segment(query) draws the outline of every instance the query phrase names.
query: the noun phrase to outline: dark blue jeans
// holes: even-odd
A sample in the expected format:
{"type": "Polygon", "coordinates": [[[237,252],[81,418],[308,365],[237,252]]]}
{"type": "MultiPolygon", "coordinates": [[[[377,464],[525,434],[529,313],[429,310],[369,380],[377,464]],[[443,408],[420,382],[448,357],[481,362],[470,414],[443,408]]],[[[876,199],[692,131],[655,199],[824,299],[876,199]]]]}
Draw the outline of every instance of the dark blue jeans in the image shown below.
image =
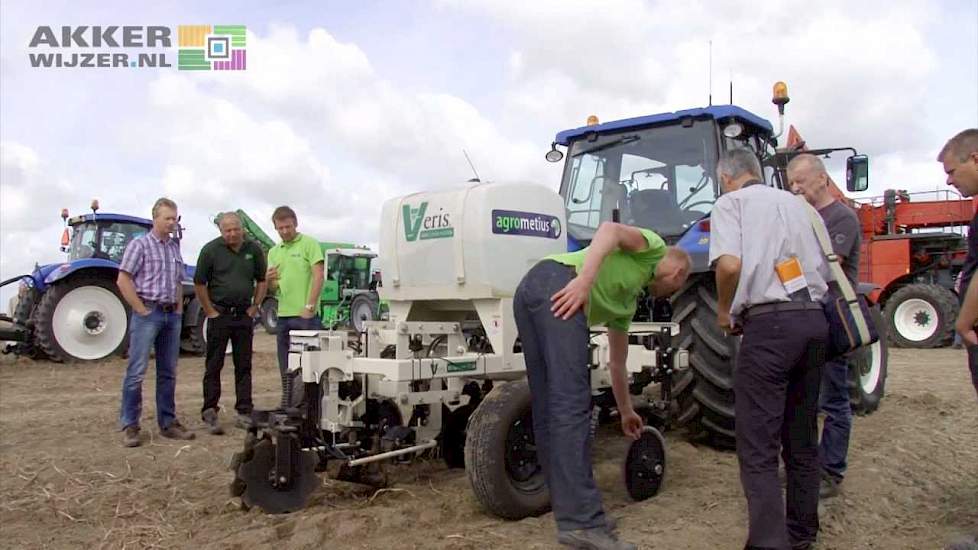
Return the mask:
{"type": "Polygon", "coordinates": [[[520,283],[514,298],[514,313],[522,345],[531,395],[533,426],[538,459],[550,490],[552,508],[558,529],[564,531],[602,527],[607,525],[600,494],[593,476],[591,458],[592,441],[590,433],[592,399],[588,358],[588,325],[583,311],[566,321],[555,318],[551,310],[551,296],[566,285],[575,275],[573,268],[551,261],[543,261],[531,269],[520,283]]]}
{"type": "Polygon", "coordinates": [[[840,480],[844,477],[847,466],[847,456],[852,424],[852,414],[847,383],[848,371],[848,361],[844,358],[826,362],[822,377],[819,404],[820,410],[826,414],[819,446],[819,459],[823,471],[840,480]]]}
{"type": "Polygon", "coordinates": [[[288,395],[285,395],[288,385],[286,376],[288,368],[288,356],[290,344],[290,337],[289,332],[292,330],[322,330],[322,324],[320,319],[317,315],[309,319],[305,319],[297,316],[291,317],[279,317],[278,320],[276,337],[277,347],[277,354],[278,364],[282,381],[283,393],[283,407],[287,402],[288,395]]]}
{"type": "Polygon", "coordinates": [[[968,360],[968,364],[971,375],[972,382],[978,395],[978,346],[967,346],[968,360]]]}
{"type": "Polygon", "coordinates": [[[182,314],[174,312],[165,312],[157,306],[152,306],[152,310],[146,317],[133,313],[130,320],[129,335],[128,365],[122,387],[122,400],[119,423],[121,429],[134,425],[139,425],[142,405],[142,385],[148,365],[151,345],[156,347],[156,395],[157,423],[161,429],[165,429],[176,419],[175,404],[176,369],[179,351],[182,322],[182,314]]]}

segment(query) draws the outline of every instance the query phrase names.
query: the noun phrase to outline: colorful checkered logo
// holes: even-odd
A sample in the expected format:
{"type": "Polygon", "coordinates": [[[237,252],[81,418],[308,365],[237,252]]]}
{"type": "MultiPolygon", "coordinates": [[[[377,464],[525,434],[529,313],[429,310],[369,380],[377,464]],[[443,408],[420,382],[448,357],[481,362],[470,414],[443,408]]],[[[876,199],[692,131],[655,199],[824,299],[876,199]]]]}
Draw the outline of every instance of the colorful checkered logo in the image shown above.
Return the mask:
{"type": "Polygon", "coordinates": [[[242,25],[182,25],[178,27],[178,70],[246,70],[246,27],[242,25]]]}

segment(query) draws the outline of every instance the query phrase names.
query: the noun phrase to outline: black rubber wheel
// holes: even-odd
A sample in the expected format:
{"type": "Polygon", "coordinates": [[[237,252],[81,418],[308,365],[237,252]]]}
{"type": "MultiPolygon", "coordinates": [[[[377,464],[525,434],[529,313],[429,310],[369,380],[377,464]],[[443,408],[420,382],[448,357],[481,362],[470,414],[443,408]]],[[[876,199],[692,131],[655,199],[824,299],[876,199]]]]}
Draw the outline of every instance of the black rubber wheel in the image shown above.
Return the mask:
{"type": "Polygon", "coordinates": [[[676,344],[688,350],[691,368],[675,375],[673,393],[679,403],[680,409],[676,422],[680,425],[686,426],[694,437],[706,437],[710,443],[722,448],[733,448],[735,443],[734,425],[735,421],[733,379],[734,360],[739,346],[739,337],[725,335],[716,324],[717,306],[715,281],[712,271],[692,277],[673,300],[673,322],[680,323],[680,333],[676,338],[676,344]]]}
{"type": "Polygon", "coordinates": [[[848,367],[848,384],[851,407],[853,412],[859,415],[869,414],[877,410],[884,396],[888,362],[888,345],[885,325],[878,306],[874,306],[871,310],[872,317],[879,333],[879,342],[857,351],[851,355],[848,367]]]}
{"type": "Polygon", "coordinates": [[[626,489],[633,500],[642,501],[655,496],[661,488],[666,472],[666,461],[665,442],[664,438],[658,430],[650,426],[646,426],[639,439],[630,444],[623,467],[623,471],[626,489]]]}
{"type": "MultiPolygon", "coordinates": [[[[36,305],[37,305],[39,294],[36,289],[30,288],[22,295],[18,297],[18,300],[13,312],[13,319],[18,323],[27,327],[33,331],[35,324],[36,305]]],[[[17,353],[35,360],[45,360],[47,356],[36,343],[33,337],[27,342],[19,343],[17,353]]]]}
{"type": "Polygon", "coordinates": [[[950,345],[953,340],[954,325],[959,309],[957,296],[947,288],[932,284],[910,284],[899,289],[887,299],[884,314],[887,324],[890,341],[895,347],[912,348],[932,348],[950,345]]]}
{"type": "Polygon", "coordinates": [[[350,305],[349,313],[350,321],[350,326],[357,334],[364,332],[365,321],[375,321],[379,319],[379,298],[375,293],[370,292],[356,295],[353,299],[350,305]]]}
{"type": "Polygon", "coordinates": [[[277,299],[273,298],[266,298],[262,303],[260,309],[260,321],[267,334],[277,334],[278,315],[277,312],[277,299]]]}
{"type": "Polygon", "coordinates": [[[41,297],[35,313],[35,344],[53,361],[95,361],[123,353],[127,347],[130,309],[121,296],[112,278],[95,274],[79,274],[53,284],[41,297]]]}
{"type": "Polygon", "coordinates": [[[530,394],[527,380],[520,380],[496,385],[473,413],[469,421],[465,442],[464,453],[467,474],[476,498],[487,511],[503,519],[517,520],[546,513],[550,508],[550,497],[543,473],[537,461],[535,443],[533,436],[530,394]]]}

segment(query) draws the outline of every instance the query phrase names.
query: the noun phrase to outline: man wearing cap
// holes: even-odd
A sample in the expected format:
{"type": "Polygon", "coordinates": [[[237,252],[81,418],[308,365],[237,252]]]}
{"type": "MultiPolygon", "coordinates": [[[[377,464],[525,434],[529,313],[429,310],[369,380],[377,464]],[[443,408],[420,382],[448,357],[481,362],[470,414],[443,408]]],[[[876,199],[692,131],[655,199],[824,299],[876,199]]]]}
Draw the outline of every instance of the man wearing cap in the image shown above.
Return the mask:
{"type": "Polygon", "coordinates": [[[199,256],[194,278],[195,293],[207,318],[205,373],[203,379],[203,396],[202,417],[212,435],[224,434],[219,422],[218,415],[221,384],[220,374],[224,364],[226,348],[230,340],[234,366],[237,421],[239,428],[249,425],[252,408],[252,349],[254,318],[266,292],[265,274],[266,266],[263,250],[253,241],[244,239],[240,216],[233,212],[227,212],[220,215],[217,222],[221,235],[204,246],[199,256]]]}
{"type": "Polygon", "coordinates": [[[758,158],[748,149],[736,149],[723,154],[716,171],[724,192],[715,204],[711,216],[710,262],[715,266],[718,292],[718,323],[724,331],[743,334],[733,375],[736,423],[735,432],[740,475],[748,505],[749,525],[746,549],[810,549],[818,534],[818,500],[819,480],[817,422],[819,389],[828,332],[827,320],[819,302],[827,291],[828,269],[811,224],[798,222],[809,219],[809,205],[790,193],[765,186],[758,158]],[[778,478],[779,449],[787,470],[787,503],[778,478]]]}

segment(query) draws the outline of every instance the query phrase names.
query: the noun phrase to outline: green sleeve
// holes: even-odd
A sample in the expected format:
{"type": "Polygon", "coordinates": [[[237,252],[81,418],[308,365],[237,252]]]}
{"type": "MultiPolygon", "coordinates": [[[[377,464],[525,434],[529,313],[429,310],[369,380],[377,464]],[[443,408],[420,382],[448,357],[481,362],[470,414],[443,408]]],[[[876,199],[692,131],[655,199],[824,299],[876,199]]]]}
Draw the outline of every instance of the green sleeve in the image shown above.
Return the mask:
{"type": "Polygon", "coordinates": [[[268,265],[273,265],[278,267],[280,259],[279,260],[280,247],[277,245],[270,249],[267,257],[267,261],[268,265]]]}
{"type": "Polygon", "coordinates": [[[665,241],[658,235],[652,231],[643,228],[639,228],[647,242],[648,246],[645,250],[629,253],[630,257],[647,268],[654,270],[655,265],[664,257],[667,247],[665,241]]]}
{"type": "Polygon", "coordinates": [[[607,323],[607,328],[617,330],[622,332],[626,332],[629,330],[631,322],[631,317],[622,317],[621,318],[613,319],[607,323]]]}
{"type": "Polygon", "coordinates": [[[324,261],[324,257],[323,252],[318,242],[314,239],[310,237],[307,237],[306,245],[307,253],[307,258],[311,266],[324,261]]]}

